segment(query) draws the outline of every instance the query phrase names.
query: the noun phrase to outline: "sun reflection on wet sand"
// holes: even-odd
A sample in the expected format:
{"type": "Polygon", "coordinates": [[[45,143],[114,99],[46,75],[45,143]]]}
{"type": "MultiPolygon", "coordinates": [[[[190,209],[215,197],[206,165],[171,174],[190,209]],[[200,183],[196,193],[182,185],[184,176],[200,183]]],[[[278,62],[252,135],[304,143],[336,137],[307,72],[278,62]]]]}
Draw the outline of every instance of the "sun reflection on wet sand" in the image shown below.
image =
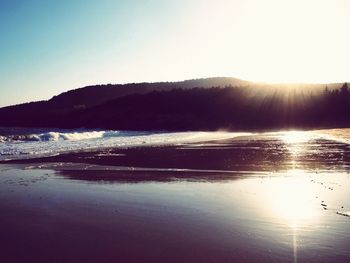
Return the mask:
{"type": "MultiPolygon", "coordinates": [[[[307,176],[304,171],[291,170],[286,173],[293,175],[293,180],[287,184],[284,184],[285,187],[280,188],[282,194],[278,196],[278,200],[282,203],[274,203],[272,207],[275,209],[280,216],[288,221],[291,228],[292,228],[293,244],[293,262],[298,263],[298,242],[297,238],[298,230],[298,225],[303,220],[317,217],[317,213],[313,208],[312,200],[308,200],[314,193],[306,183],[304,178],[299,178],[307,176]]],[[[282,139],[291,155],[291,162],[293,170],[297,167],[297,161],[298,155],[302,154],[308,142],[316,137],[315,134],[307,131],[289,131],[282,135],[281,139],[282,139]]]]}
{"type": "MultiPolygon", "coordinates": [[[[324,194],[328,199],[332,197],[333,186],[325,186],[325,176],[328,178],[327,172],[319,177],[318,172],[314,173],[309,171],[303,170],[306,160],[313,160],[308,156],[321,154],[322,146],[317,140],[332,140],[321,133],[310,131],[289,131],[287,132],[281,132],[278,137],[284,144],[289,154],[290,169],[281,177],[270,184],[266,200],[268,200],[272,216],[287,224],[291,231],[292,236],[293,258],[293,262],[298,262],[298,247],[303,244],[298,244],[298,238],[305,227],[310,228],[310,226],[320,225],[322,211],[329,210],[329,208],[322,199],[317,199],[320,193],[324,194]],[[331,191],[326,194],[323,192],[322,188],[331,191]]],[[[318,169],[317,165],[315,168],[318,169]]]]}
{"type": "Polygon", "coordinates": [[[296,263],[298,262],[297,251],[297,232],[296,228],[293,228],[293,262],[296,263]]]}
{"type": "Polygon", "coordinates": [[[307,182],[307,174],[302,171],[292,170],[288,172],[284,177],[276,178],[270,182],[269,186],[266,190],[266,200],[270,209],[271,216],[275,218],[282,223],[286,224],[292,230],[292,242],[294,262],[297,262],[298,238],[298,228],[307,222],[316,222],[320,216],[319,209],[315,200],[316,190],[315,186],[307,182]]]}
{"type": "Polygon", "coordinates": [[[282,219],[286,220],[287,224],[292,227],[298,225],[298,222],[307,219],[313,219],[317,214],[314,210],[313,200],[316,193],[314,186],[306,182],[305,178],[308,175],[302,171],[292,170],[287,172],[284,177],[277,178],[272,182],[270,184],[267,195],[267,200],[269,200],[269,206],[272,213],[273,213],[282,219]]]}
{"type": "Polygon", "coordinates": [[[286,147],[291,154],[292,158],[292,164],[296,164],[296,160],[295,160],[298,156],[298,155],[303,153],[306,149],[308,145],[307,143],[312,140],[318,138],[317,134],[307,131],[287,131],[289,132],[284,132],[279,138],[284,142],[286,147]]]}
{"type": "Polygon", "coordinates": [[[282,136],[281,137],[284,142],[288,144],[296,144],[305,143],[307,142],[314,137],[314,136],[315,135],[308,131],[290,131],[286,132],[283,132],[282,136]]]}

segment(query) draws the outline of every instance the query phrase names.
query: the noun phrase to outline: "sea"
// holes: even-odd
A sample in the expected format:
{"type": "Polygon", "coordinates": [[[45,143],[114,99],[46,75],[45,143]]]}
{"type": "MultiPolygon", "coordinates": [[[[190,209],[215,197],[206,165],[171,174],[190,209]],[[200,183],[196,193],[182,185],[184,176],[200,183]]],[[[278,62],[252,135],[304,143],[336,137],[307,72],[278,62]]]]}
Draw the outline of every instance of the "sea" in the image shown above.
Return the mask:
{"type": "Polygon", "coordinates": [[[187,143],[197,143],[206,141],[227,139],[251,134],[249,133],[220,131],[212,132],[200,132],[196,131],[180,132],[152,131],[131,131],[79,129],[72,130],[62,129],[32,128],[0,127],[0,161],[9,160],[53,156],[58,155],[63,153],[119,147],[121,148],[147,146],[176,145],[187,143]]]}

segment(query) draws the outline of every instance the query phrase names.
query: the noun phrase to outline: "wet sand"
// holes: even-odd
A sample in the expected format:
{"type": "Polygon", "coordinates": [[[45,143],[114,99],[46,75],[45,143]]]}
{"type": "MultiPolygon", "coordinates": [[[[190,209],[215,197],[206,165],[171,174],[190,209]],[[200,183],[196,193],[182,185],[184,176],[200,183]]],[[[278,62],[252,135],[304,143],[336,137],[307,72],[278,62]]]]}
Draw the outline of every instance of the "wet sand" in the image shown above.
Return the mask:
{"type": "Polygon", "coordinates": [[[120,148],[112,148],[90,151],[71,152],[50,157],[34,158],[26,160],[17,160],[0,162],[8,164],[32,164],[43,167],[51,167],[50,163],[57,167],[61,166],[59,170],[63,169],[67,170],[72,164],[85,164],[89,167],[100,166],[132,168],[173,169],[185,169],[199,171],[227,171],[232,173],[251,172],[268,172],[287,171],[293,169],[300,169],[312,171],[333,170],[343,170],[349,168],[350,161],[349,144],[339,141],[339,137],[334,137],[334,141],[327,136],[333,136],[332,130],[322,130],[319,137],[313,132],[270,133],[254,134],[250,136],[242,136],[224,140],[211,141],[200,143],[189,143],[170,146],[155,146],[120,148]]]}
{"type": "Polygon", "coordinates": [[[230,140],[162,147],[149,147],[101,150],[92,152],[70,153],[53,157],[4,163],[0,164],[0,228],[1,262],[325,262],[350,262],[350,250],[347,245],[350,240],[350,198],[348,193],[350,188],[350,147],[344,143],[316,138],[305,133],[301,136],[275,135],[258,135],[230,140]]]}

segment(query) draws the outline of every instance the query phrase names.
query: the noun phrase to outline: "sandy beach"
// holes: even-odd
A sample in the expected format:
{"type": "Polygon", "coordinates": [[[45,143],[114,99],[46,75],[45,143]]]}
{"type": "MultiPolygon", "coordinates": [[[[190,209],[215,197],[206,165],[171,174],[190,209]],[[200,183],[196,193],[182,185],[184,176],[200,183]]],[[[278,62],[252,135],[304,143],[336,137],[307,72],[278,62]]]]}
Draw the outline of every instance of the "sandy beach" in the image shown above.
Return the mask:
{"type": "Polygon", "coordinates": [[[0,238],[2,249],[1,262],[207,262],[349,262],[350,254],[347,244],[350,240],[350,203],[349,146],[338,141],[315,137],[311,132],[262,134],[225,140],[167,146],[104,149],[86,152],[76,152],[50,157],[4,162],[0,165],[0,209],[1,213],[0,238]]]}

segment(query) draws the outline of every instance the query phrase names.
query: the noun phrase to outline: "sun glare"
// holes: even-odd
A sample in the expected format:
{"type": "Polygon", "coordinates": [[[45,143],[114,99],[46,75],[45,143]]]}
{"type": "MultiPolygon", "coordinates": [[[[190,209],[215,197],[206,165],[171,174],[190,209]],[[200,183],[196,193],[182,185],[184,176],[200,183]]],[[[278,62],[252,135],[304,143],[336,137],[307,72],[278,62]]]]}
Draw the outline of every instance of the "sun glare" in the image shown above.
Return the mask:
{"type": "Polygon", "coordinates": [[[281,137],[281,138],[285,143],[290,144],[297,144],[304,143],[312,139],[310,132],[304,131],[287,131],[289,132],[284,132],[281,137]]]}
{"type": "MultiPolygon", "coordinates": [[[[194,75],[198,77],[215,76],[234,76],[252,81],[281,83],[294,82],[311,82],[316,83],[343,81],[348,76],[347,63],[349,57],[346,51],[350,42],[346,32],[348,23],[346,19],[348,10],[340,4],[336,4],[332,1],[272,0],[260,1],[254,0],[240,1],[221,0],[219,1],[205,1],[195,5],[190,4],[183,15],[182,19],[186,24],[175,30],[168,36],[154,46],[154,50],[146,50],[140,66],[140,73],[144,74],[143,79],[148,79],[156,73],[156,78],[173,79],[183,79],[194,75]],[[336,66],[336,70],[331,70],[329,65],[336,66]],[[154,54],[158,54],[158,59],[154,59],[154,54]]],[[[135,57],[135,66],[140,63],[139,57],[135,57]]]]}
{"type": "MultiPolygon", "coordinates": [[[[276,179],[269,192],[269,200],[272,213],[281,218],[287,220],[288,224],[293,227],[297,226],[299,222],[305,219],[310,219],[316,215],[314,203],[314,190],[313,185],[309,184],[305,179],[308,175],[303,170],[291,169],[287,173],[285,178],[276,179]]],[[[296,167],[296,161],[306,149],[307,145],[306,143],[316,137],[312,132],[304,131],[288,131],[286,132],[281,132],[280,138],[285,144],[291,155],[291,161],[293,165],[292,167],[296,167]]]]}
{"type": "Polygon", "coordinates": [[[270,188],[268,192],[268,201],[271,213],[275,217],[282,219],[291,227],[296,227],[305,220],[314,219],[317,215],[319,210],[317,210],[314,202],[315,190],[313,184],[308,184],[305,180],[306,175],[304,172],[296,170],[292,170],[287,173],[291,175],[288,177],[275,179],[270,185],[270,188]]]}
{"type": "Polygon", "coordinates": [[[320,210],[315,202],[315,198],[317,190],[315,185],[308,182],[306,173],[301,170],[291,170],[283,177],[273,178],[267,190],[266,197],[267,206],[269,209],[271,217],[276,219],[280,223],[284,223],[290,227],[292,232],[291,233],[292,238],[291,242],[293,249],[293,262],[298,262],[298,236],[299,230],[312,222],[312,224],[316,223],[320,216],[320,210]]]}

